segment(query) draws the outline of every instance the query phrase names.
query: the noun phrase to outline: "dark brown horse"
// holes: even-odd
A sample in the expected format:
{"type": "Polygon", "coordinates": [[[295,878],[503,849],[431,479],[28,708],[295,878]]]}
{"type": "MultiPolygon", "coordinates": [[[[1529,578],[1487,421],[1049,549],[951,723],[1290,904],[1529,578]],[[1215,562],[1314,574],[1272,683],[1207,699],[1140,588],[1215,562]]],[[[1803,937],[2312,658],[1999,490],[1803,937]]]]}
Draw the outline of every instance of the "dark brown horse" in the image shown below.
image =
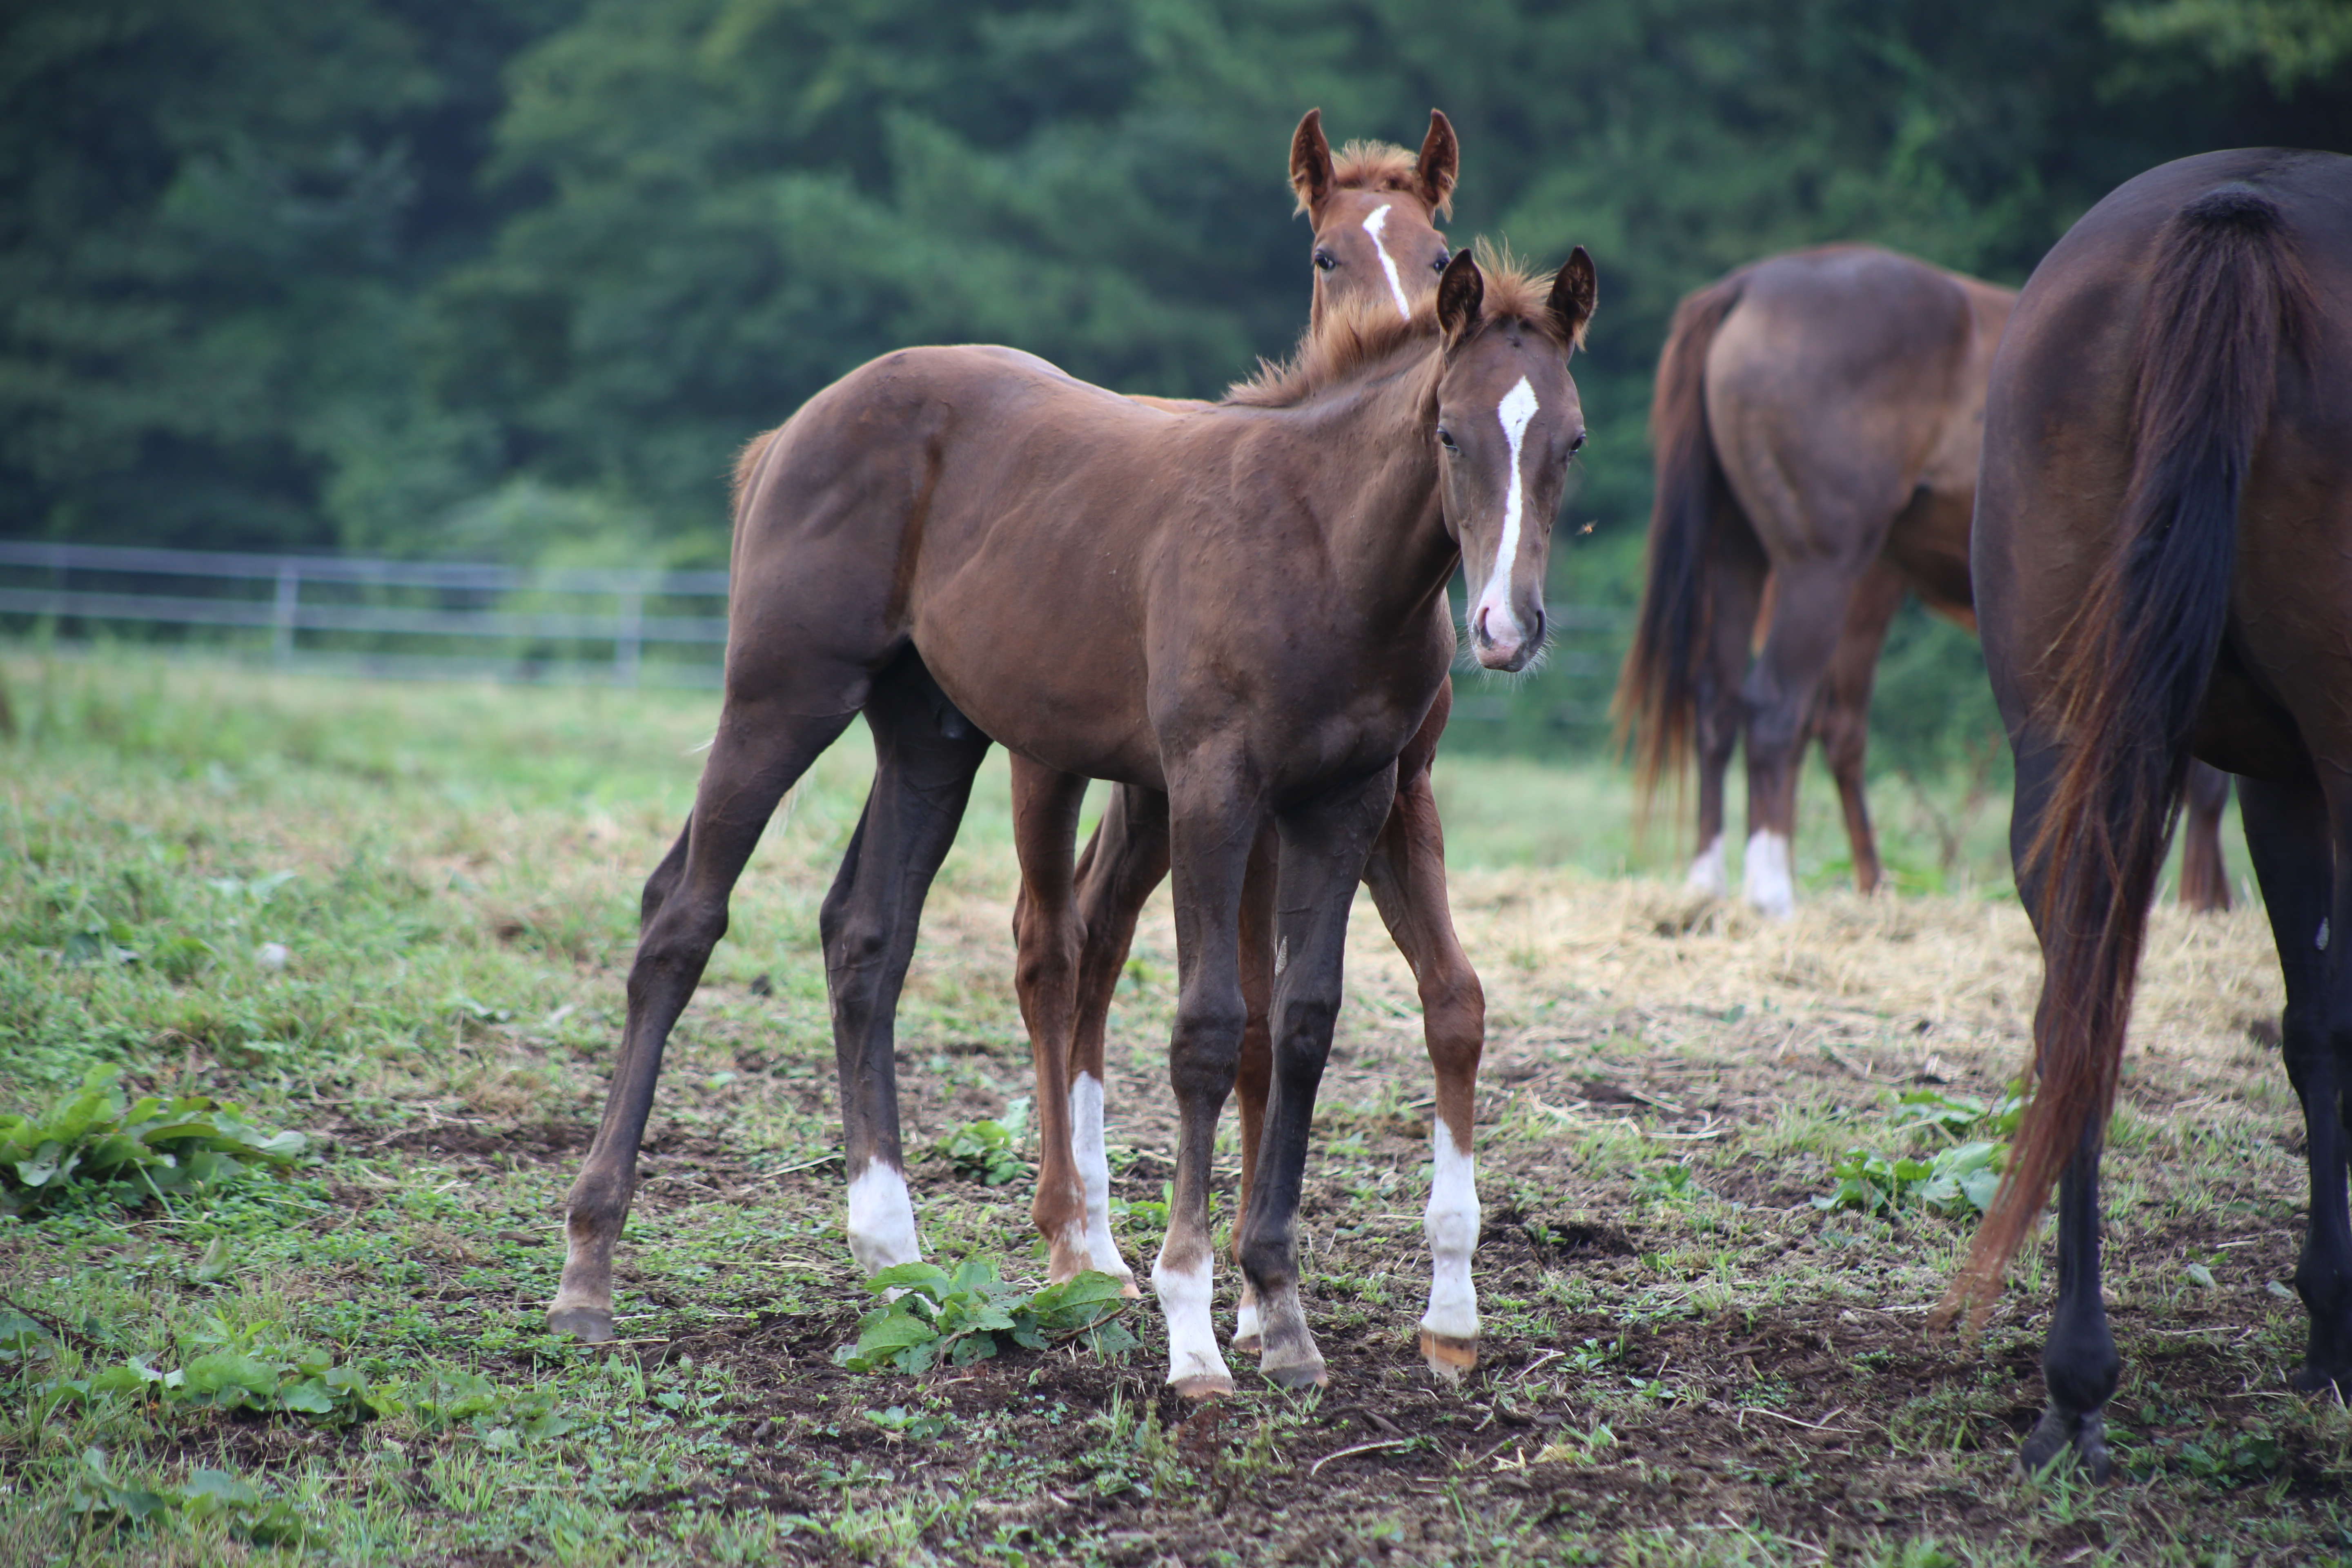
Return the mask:
{"type": "Polygon", "coordinates": [[[2191,755],[2240,776],[2247,840],[2284,973],[2284,1058],[2305,1115],[2311,1189],[2309,1229],[2295,1280],[2312,1327],[2300,1387],[2352,1394],[2352,1217],[2347,1217],[2347,1089],[2352,1089],[2352,974],[2339,934],[2352,915],[2352,157],[2252,149],[2187,158],[2138,176],[2099,203],[2049,254],[2028,282],[1992,370],[1972,557],[1988,668],[2018,762],[2011,842],[2019,885],[2042,942],[2046,978],[2034,1025],[2036,1084],[1998,1194],[1945,1309],[1987,1310],[2015,1249],[2059,1184],[2058,1300],[2042,1358],[2050,1406],[2022,1450],[2029,1468],[2068,1454],[2105,1473],[2101,1413],[2121,1371],[2101,1297],[2097,1173],[2149,904],[2191,755]]]}
{"type": "MultiPolygon", "coordinates": [[[[1214,1122],[1234,1081],[1245,1023],[1237,930],[1246,867],[1265,825],[1277,828],[1274,1070],[1261,1173],[1241,1224],[1243,1263],[1263,1307],[1265,1371],[1289,1384],[1321,1380],[1323,1366],[1298,1305],[1294,1231],[1312,1103],[1338,1005],[1347,912],[1367,854],[1392,804],[1396,758],[1419,729],[1454,655],[1444,584],[1465,558],[1485,584],[1471,615],[1475,653],[1490,668],[1521,668],[1538,648],[1549,519],[1583,426],[1567,362],[1596,294],[1590,260],[1579,250],[1549,287],[1456,257],[1429,308],[1332,310],[1293,363],[1211,410],[1171,414],[1078,383],[1033,357],[999,348],[915,349],[884,356],[817,395],[759,450],[737,505],[725,700],[677,876],[657,890],[630,974],[628,1019],[604,1121],[570,1196],[567,1261],[550,1324],[593,1339],[611,1333],[611,1256],[625,1220],[663,1044],[726,923],[728,895],[781,795],[861,710],[904,787],[870,804],[820,919],[841,1051],[853,1253],[869,1271],[919,1255],[901,1160],[888,1026],[921,907],[989,739],[1072,781],[1102,776],[1168,796],[1181,990],[1171,1057],[1181,1121],[1171,1226],[1152,1276],[1170,1325],[1171,1384],[1195,1394],[1232,1386],[1208,1317],[1213,1261],[1205,1206],[1214,1122]]],[[[1066,1054],[1035,1028],[1042,1165],[1035,1211],[1061,1278],[1086,1262],[1085,1194],[1069,1154],[1066,1054]]],[[[1033,826],[1021,833],[1025,895],[1043,910],[1070,881],[1070,837],[1055,862],[1033,826]]],[[[1068,921],[1045,958],[1074,980],[1076,945],[1068,921]]],[[[1031,977],[1024,984],[1074,1012],[1074,989],[1031,977]]]]}
{"type": "MultiPolygon", "coordinates": [[[[1967,628],[1975,624],[1968,557],[1986,378],[2015,292],[1873,247],[1842,244],[1771,258],[1739,269],[1682,300],[1660,359],[1652,416],[1657,477],[1643,606],[1617,691],[1619,722],[1638,731],[1638,773],[1646,793],[1696,752],[1699,846],[1686,879],[1696,891],[1727,893],[1724,784],[1734,747],[1744,738],[1749,786],[1743,895],[1767,913],[1788,914],[1795,899],[1792,847],[1799,769],[1807,739],[1817,736],[1839,791],[1857,888],[1870,893],[1882,877],[1864,781],[1870,693],[1883,642],[1906,591],[1967,628]]],[[[2200,770],[2180,896],[2194,908],[2228,907],[2218,832],[2228,781],[2200,770]]]]}
{"type": "MultiPolygon", "coordinates": [[[[1363,873],[1380,912],[1415,974],[1437,1095],[1432,1132],[1436,1174],[1423,1224],[1433,1258],[1432,1293],[1421,1323],[1423,1349],[1432,1366],[1451,1378],[1475,1363],[1478,1322],[1470,1264],[1480,1225],[1471,1142],[1475,1083],[1484,1041],[1484,991],[1454,931],[1445,890],[1443,838],[1429,770],[1453,700],[1450,678],[1398,763],[1397,795],[1363,873]]],[[[1033,1005],[1031,984],[1060,985],[1059,970],[1038,957],[1066,941],[1066,923],[1075,915],[1079,936],[1075,1016],[1068,1023],[1071,1122],[1087,1200],[1088,1252],[1097,1268],[1132,1279],[1109,1228],[1109,1170],[1104,1135],[1105,1038],[1108,1013],[1142,903],[1169,872],[1167,800],[1153,791],[1125,784],[1114,790],[1096,835],[1077,862],[1075,909],[1041,911],[1024,893],[1016,914],[1024,1013],[1035,1029],[1061,1030],[1058,1004],[1033,1005]]],[[[1313,228],[1314,323],[1340,303],[1385,300],[1406,315],[1432,291],[1450,253],[1434,226],[1448,206],[1459,163],[1455,141],[1445,118],[1435,110],[1419,155],[1377,143],[1350,143],[1334,159],[1314,110],[1301,121],[1291,149],[1291,183],[1313,228]]],[[[1274,979],[1274,834],[1263,835],[1245,882],[1240,942],[1248,1020],[1237,1077],[1242,1159],[1240,1201],[1245,1205],[1254,1183],[1272,1069],[1268,1009],[1274,979]]],[[[1059,833],[1068,781],[1016,757],[1013,765],[1016,825],[1059,833]]],[[[1233,1347],[1243,1354],[1261,1349],[1258,1305],[1245,1275],[1233,1347]]]]}

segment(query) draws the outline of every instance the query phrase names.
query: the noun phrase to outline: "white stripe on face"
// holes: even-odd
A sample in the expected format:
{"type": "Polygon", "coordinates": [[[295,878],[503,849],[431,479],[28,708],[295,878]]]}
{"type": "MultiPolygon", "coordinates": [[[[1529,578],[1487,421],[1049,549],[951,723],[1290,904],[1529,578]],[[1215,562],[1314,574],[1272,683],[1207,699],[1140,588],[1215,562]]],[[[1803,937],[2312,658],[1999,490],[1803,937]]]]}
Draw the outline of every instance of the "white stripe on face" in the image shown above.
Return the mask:
{"type": "Polygon", "coordinates": [[[1505,503],[1503,526],[1491,574],[1471,620],[1474,629],[1479,625],[1478,611],[1483,611],[1493,641],[1516,645],[1523,635],[1510,606],[1510,574],[1517,548],[1524,504],[1521,452],[1525,433],[1540,405],[1528,381],[1524,375],[1497,405],[1497,416],[1508,447],[1510,470],[1505,503]]]}
{"type": "Polygon", "coordinates": [[[1402,286],[1399,271],[1381,241],[1381,233],[1391,206],[1384,204],[1365,219],[1362,226],[1371,239],[1396,305],[1402,316],[1410,321],[1412,310],[1402,286]]]}

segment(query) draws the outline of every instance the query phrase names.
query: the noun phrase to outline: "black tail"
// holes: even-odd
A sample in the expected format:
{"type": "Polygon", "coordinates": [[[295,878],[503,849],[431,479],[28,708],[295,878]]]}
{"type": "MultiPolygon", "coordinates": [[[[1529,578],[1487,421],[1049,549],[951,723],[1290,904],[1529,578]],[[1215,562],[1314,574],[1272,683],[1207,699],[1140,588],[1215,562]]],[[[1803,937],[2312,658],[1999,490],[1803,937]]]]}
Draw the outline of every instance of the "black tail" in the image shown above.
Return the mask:
{"type": "Polygon", "coordinates": [[[1654,795],[1662,777],[1679,774],[1689,755],[1696,726],[1697,676],[1713,606],[1706,573],[1709,531],[1727,491],[1713,445],[1705,406],[1705,361],[1716,334],[1742,295],[1745,279],[1736,274],[1685,296],[1676,310],[1660,361],[1651,414],[1655,467],[1655,496],[1647,542],[1645,581],[1635,636],[1624,660],[1612,704],[1619,746],[1634,738],[1638,785],[1645,798],[1654,795]]]}
{"type": "Polygon", "coordinates": [[[2240,495],[2274,395],[2279,363],[2310,317],[2312,295],[2274,200],[2249,185],[2229,184],[2191,201],[2164,229],[2132,357],[2131,470],[2115,548],[2055,650],[2061,659],[2043,726],[2071,747],[2021,869],[2029,888],[2037,882],[2047,971],[2036,1030],[2035,1087],[1994,1204],[1939,1311],[1947,1318],[1966,1307],[1979,1321],[2063,1166],[2110,1110],[2147,913],[2187,773],[2189,734],[2213,666],[2229,609],[2240,495]]]}

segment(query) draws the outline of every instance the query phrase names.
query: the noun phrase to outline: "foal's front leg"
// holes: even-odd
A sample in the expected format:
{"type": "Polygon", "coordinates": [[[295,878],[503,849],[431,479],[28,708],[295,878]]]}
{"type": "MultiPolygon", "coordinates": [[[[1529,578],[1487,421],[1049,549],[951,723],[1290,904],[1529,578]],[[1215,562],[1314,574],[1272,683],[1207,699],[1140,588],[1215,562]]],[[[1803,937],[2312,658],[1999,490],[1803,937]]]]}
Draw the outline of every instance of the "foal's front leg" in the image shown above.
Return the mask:
{"type": "Polygon", "coordinates": [[[1169,1067],[1180,1118],[1175,1177],[1168,1232],[1150,1277],[1166,1321],[1170,1347],[1170,1384],[1186,1396],[1201,1397],[1232,1392],[1233,1377],[1218,1350],[1212,1314],[1215,1252],[1206,1205],[1216,1127],[1223,1102],[1234,1086],[1247,1014],[1239,980],[1238,939],[1240,904],[1249,855],[1263,820],[1263,806],[1240,783],[1247,774],[1234,758],[1205,758],[1196,750],[1184,775],[1170,779],[1173,900],[1179,947],[1180,993],[1169,1067]]]}
{"type": "Polygon", "coordinates": [[[1242,1224],[1241,1257],[1259,1300],[1264,1341],[1261,1370],[1283,1386],[1321,1385],[1328,1381],[1325,1365],[1305,1321],[1297,1283],[1296,1224],[1316,1093],[1329,1051],[1340,995],[1348,916],[1369,848],[1392,805],[1396,776],[1393,763],[1364,780],[1342,785],[1276,816],[1281,840],[1273,1007],[1274,1072],[1257,1172],[1242,1224]]]}

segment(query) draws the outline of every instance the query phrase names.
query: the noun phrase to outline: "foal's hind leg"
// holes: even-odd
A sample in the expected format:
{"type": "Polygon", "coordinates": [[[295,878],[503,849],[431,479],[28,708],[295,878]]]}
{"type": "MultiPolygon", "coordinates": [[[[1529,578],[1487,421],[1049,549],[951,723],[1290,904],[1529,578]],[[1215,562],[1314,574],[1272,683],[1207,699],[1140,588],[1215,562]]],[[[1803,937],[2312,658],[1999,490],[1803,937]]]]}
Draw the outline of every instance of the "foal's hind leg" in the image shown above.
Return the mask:
{"type": "Polygon", "coordinates": [[[1400,783],[1393,804],[1365,866],[1364,878],[1391,934],[1414,972],[1423,1012],[1425,1042],[1435,1075],[1435,1112],[1432,1130],[1434,1174],[1423,1226],[1432,1255],[1433,1279],[1427,1311],[1421,1321],[1421,1350],[1432,1370],[1452,1382],[1476,1363],[1479,1323],[1471,1265],[1481,1226],[1473,1142],[1475,1079],[1484,1043],[1484,990],[1452,927],[1444,875],[1443,836],[1429,771],[1450,690],[1399,761],[1400,783]]]}
{"type": "MultiPolygon", "coordinates": [[[[611,1258],[634,1194],[636,1155],[649,1112],[666,1038],[698,984],[713,945],[726,929],[729,895],[782,794],[849,722],[855,705],[812,717],[802,701],[738,699],[730,695],[686,834],[686,856],[680,873],[644,927],[627,983],[627,1022],[599,1129],[567,1199],[567,1253],[557,1296],[549,1311],[550,1329],[598,1343],[612,1338],[611,1258]]],[[[853,692],[863,675],[843,670],[835,686],[853,692]]]]}
{"type": "MultiPolygon", "coordinates": [[[[1108,1014],[1127,959],[1139,910],[1170,870],[1167,796],[1136,785],[1112,788],[1102,817],[1077,864],[1076,900],[1082,943],[1078,959],[1068,1077],[1073,1155],[1085,1195],[1089,1267],[1124,1280],[1132,1290],[1134,1276],[1109,1229],[1109,1170],[1105,1137],[1105,1053],[1108,1014]]],[[[1025,764],[1016,757],[1013,773],[1017,789],[1025,764]]]]}
{"type": "Polygon", "coordinates": [[[1297,1282],[1296,1226],[1315,1098],[1328,1057],[1339,1003],[1348,914],[1371,845],[1394,800],[1393,765],[1360,781],[1339,786],[1276,817],[1281,835],[1274,1028],[1274,1073],[1259,1168],[1241,1228],[1243,1266],[1256,1288],[1264,1329],[1263,1372],[1285,1387],[1327,1383],[1324,1363],[1305,1320],[1297,1282]]]}
{"type": "Polygon", "coordinates": [[[2182,857],[2178,899],[2182,907],[2200,912],[2227,911],[2231,903],[2221,838],[2221,826],[2231,791],[2231,775],[2202,762],[2191,762],[2183,792],[2182,857]]]}
{"type": "Polygon", "coordinates": [[[1839,792],[1857,890],[1867,895],[1876,890],[1882,870],[1867,805],[1864,775],[1871,695],[1878,663],[1890,624],[1902,601],[1904,584],[1894,570],[1882,557],[1859,580],[1822,687],[1813,726],[1839,792]]]}
{"type": "MultiPolygon", "coordinates": [[[[1023,882],[1015,905],[1016,993],[1032,1045],[1039,1121],[1040,1167],[1032,1218],[1049,1247],[1048,1283],[1062,1283],[1092,1267],[1088,1198],[1073,1159],[1073,1126],[1079,1110],[1070,1091],[1068,1068],[1074,1037],[1076,978],[1083,938],[1074,898],[1073,841],[1087,780],[1024,761],[1013,770],[1012,815],[1023,882]]],[[[1099,1100],[1091,1132],[1099,1145],[1099,1100]]],[[[1106,1158],[1104,1232],[1108,1235],[1106,1158]]]]}
{"type": "Polygon", "coordinates": [[[990,743],[951,706],[910,649],[876,681],[865,710],[877,751],[877,771],[865,811],[819,918],[834,1022],[849,1179],[847,1236],[852,1256],[868,1275],[920,1258],[912,1206],[905,1180],[895,1080],[895,1014],[927,892],[961,821],[972,778],[990,743]]]}

